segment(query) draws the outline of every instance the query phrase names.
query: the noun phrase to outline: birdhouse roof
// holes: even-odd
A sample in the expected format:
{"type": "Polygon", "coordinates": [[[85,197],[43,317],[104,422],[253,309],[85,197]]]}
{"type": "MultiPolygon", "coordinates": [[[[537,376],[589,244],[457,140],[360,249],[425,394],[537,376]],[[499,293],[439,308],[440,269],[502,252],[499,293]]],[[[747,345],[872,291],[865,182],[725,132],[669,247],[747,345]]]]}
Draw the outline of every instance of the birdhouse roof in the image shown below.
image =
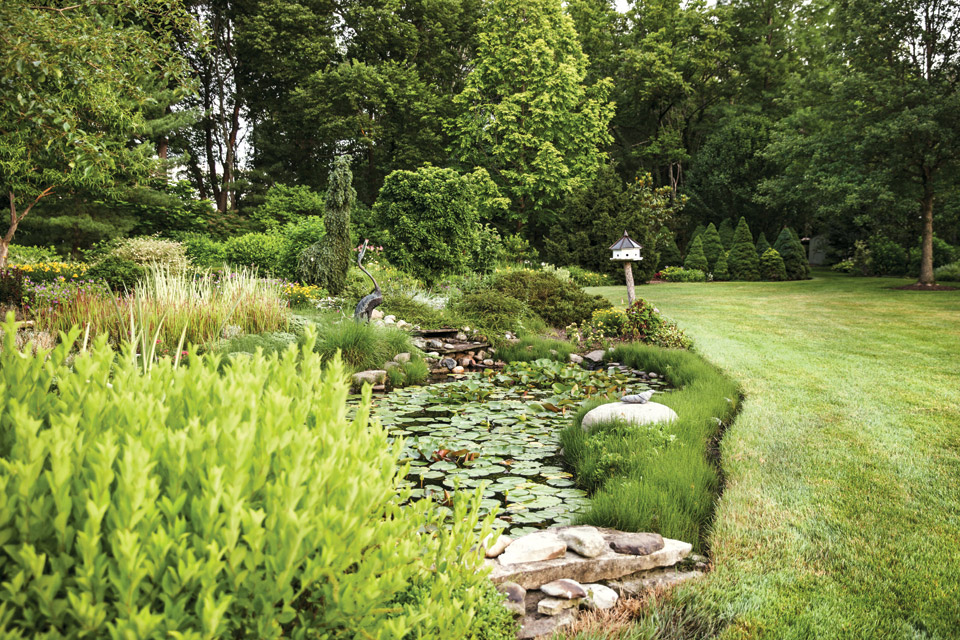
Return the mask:
{"type": "Polygon", "coordinates": [[[609,248],[613,250],[633,249],[634,248],[639,249],[643,247],[628,236],[630,235],[625,231],[622,237],[609,248]]]}

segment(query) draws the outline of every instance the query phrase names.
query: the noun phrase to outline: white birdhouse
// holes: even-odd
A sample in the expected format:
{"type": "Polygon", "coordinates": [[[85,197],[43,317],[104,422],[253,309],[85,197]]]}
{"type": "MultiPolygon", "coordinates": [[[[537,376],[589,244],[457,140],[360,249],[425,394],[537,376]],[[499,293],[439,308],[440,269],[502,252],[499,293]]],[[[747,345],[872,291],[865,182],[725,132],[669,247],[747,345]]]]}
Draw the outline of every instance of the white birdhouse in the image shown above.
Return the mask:
{"type": "Polygon", "coordinates": [[[622,237],[610,247],[613,253],[611,260],[616,261],[639,261],[643,259],[641,253],[642,246],[629,237],[629,234],[625,231],[622,237]]]}

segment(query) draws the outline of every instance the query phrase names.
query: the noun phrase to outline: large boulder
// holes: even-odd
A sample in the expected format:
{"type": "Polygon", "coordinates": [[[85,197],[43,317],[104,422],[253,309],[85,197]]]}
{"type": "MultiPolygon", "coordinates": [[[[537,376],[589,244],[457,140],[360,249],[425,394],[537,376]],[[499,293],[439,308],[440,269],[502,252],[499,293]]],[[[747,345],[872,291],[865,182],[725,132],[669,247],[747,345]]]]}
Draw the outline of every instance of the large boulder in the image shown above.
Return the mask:
{"type": "Polygon", "coordinates": [[[631,424],[639,425],[674,421],[678,419],[678,415],[670,407],[656,402],[648,402],[644,404],[635,404],[619,402],[615,402],[601,405],[588,412],[584,417],[581,423],[581,427],[588,431],[596,424],[608,421],[621,420],[631,424]]]}

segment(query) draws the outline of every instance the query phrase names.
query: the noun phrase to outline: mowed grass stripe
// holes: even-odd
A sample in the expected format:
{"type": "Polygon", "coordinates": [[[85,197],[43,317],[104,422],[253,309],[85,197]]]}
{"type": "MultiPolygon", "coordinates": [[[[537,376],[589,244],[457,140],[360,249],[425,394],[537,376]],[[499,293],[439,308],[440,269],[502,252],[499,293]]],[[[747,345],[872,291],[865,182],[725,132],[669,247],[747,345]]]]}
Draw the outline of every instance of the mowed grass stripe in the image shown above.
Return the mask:
{"type": "MultiPolygon", "coordinates": [[[[852,278],[818,271],[814,280],[788,283],[719,283],[650,285],[637,292],[679,323],[696,342],[696,350],[740,382],[746,396],[740,415],[724,437],[722,452],[726,485],[717,511],[711,543],[717,570],[679,594],[701,613],[727,623],[725,638],[841,638],[960,637],[960,292],[895,291],[908,280],[852,278]]],[[[623,288],[591,288],[617,304],[624,295],[623,288]]]]}

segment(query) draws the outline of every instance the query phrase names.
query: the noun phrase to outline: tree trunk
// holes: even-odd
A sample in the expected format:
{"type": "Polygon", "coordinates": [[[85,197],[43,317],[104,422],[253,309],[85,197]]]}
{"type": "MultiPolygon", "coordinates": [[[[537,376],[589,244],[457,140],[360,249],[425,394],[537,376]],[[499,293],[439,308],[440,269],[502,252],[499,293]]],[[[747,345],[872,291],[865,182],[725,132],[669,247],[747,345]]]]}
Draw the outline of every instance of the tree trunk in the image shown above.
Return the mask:
{"type": "Polygon", "coordinates": [[[632,264],[629,260],[624,262],[624,266],[628,301],[628,305],[632,306],[636,299],[635,292],[635,287],[632,269],[632,264]]]}
{"type": "Polygon", "coordinates": [[[921,203],[921,214],[923,223],[921,245],[921,258],[919,284],[928,285],[934,285],[933,248],[933,209],[934,193],[931,185],[927,181],[921,203]]]}

